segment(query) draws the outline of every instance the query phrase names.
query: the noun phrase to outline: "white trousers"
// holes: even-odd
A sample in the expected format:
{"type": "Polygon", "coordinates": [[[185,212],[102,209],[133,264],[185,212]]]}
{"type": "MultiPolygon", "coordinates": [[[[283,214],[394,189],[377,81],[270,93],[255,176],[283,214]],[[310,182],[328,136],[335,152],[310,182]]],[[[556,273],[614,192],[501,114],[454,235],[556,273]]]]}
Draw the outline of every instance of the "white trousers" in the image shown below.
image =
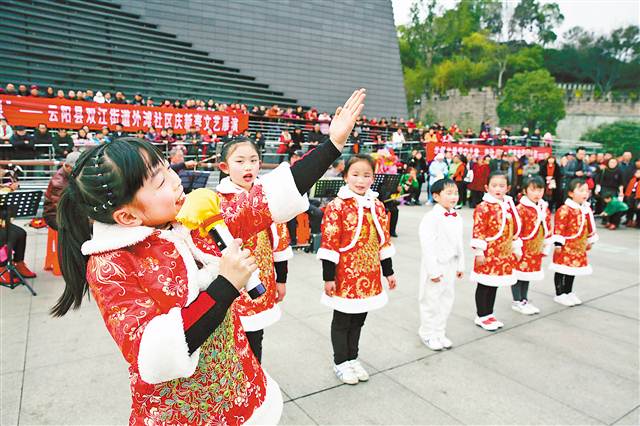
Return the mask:
{"type": "Polygon", "coordinates": [[[419,332],[420,337],[425,340],[431,337],[441,337],[445,335],[446,323],[451,311],[453,305],[455,293],[455,281],[457,264],[457,260],[453,259],[447,263],[441,265],[443,272],[440,282],[435,283],[427,276],[420,285],[419,290],[420,327],[419,332]]]}

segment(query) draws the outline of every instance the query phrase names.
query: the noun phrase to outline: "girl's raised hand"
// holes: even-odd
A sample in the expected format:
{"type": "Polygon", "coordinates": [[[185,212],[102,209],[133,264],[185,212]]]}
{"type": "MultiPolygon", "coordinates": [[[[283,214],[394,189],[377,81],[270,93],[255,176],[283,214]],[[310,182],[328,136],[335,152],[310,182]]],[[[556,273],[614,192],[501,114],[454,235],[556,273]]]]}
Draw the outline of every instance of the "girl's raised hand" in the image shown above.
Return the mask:
{"type": "Polygon", "coordinates": [[[362,88],[355,91],[342,107],[337,108],[330,126],[330,138],[338,150],[342,151],[355,124],[356,120],[361,113],[364,107],[364,101],[366,97],[366,90],[362,88]]]}

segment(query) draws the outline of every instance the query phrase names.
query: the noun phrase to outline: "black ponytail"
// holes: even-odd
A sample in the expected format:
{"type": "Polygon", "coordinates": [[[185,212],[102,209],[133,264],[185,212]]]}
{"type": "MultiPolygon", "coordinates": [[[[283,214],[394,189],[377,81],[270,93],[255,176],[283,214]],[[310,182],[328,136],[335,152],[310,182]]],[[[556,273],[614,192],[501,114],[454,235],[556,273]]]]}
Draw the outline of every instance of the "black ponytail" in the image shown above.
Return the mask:
{"type": "Polygon", "coordinates": [[[166,161],[159,150],[150,143],[136,138],[121,138],[83,152],[77,162],[69,178],[69,185],[63,192],[57,206],[59,262],[65,282],[65,290],[50,313],[56,317],[65,315],[71,308],[76,309],[80,307],[83,298],[89,291],[86,273],[88,257],[82,254],[82,245],[92,237],[92,221],[114,224],[113,211],[130,202],[156,167],[166,161]]]}

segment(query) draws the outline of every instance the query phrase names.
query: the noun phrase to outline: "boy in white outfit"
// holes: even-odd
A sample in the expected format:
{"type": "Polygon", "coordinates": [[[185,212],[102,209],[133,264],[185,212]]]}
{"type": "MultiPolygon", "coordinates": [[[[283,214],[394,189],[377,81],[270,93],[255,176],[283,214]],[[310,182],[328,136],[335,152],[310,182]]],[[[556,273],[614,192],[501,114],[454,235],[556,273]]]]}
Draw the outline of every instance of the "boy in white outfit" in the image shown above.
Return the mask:
{"type": "Polygon", "coordinates": [[[419,292],[419,301],[421,324],[419,330],[419,335],[425,345],[430,349],[436,351],[450,348],[453,344],[445,335],[446,322],[452,308],[454,299],[454,283],[456,278],[460,279],[463,275],[464,265],[462,230],[462,218],[454,209],[458,202],[459,196],[457,186],[453,180],[444,178],[437,181],[431,186],[432,194],[436,203],[433,209],[424,216],[419,229],[419,235],[422,252],[419,292]]]}

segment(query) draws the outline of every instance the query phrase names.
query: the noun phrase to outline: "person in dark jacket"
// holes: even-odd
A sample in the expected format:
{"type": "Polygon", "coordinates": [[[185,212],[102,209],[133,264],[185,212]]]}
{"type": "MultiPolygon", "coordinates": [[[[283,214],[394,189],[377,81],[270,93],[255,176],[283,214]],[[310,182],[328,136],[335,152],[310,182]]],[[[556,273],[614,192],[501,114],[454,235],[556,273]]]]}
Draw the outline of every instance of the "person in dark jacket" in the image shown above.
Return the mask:
{"type": "Polygon", "coordinates": [[[320,131],[320,125],[321,124],[318,123],[314,124],[313,131],[308,133],[308,141],[310,145],[308,148],[310,150],[317,146],[324,138],[324,134],[320,131]]]}
{"type": "Polygon", "coordinates": [[[57,135],[53,140],[53,144],[55,156],[58,160],[66,157],[69,153],[73,151],[74,147],[74,143],[72,138],[68,133],[66,129],[59,129],[57,135]]]}
{"type": "Polygon", "coordinates": [[[603,211],[605,204],[603,196],[605,194],[614,194],[614,197],[624,194],[624,188],[623,175],[618,165],[618,161],[614,158],[610,158],[607,163],[607,166],[599,171],[596,177],[596,209],[595,213],[598,214],[603,211]]]}
{"type": "Polygon", "coordinates": [[[43,217],[48,226],[57,231],[58,230],[57,219],[57,208],[58,202],[64,190],[68,185],[68,179],[81,153],[76,151],[68,154],[63,165],[51,179],[46,190],[43,211],[43,217]]]}
{"type": "Polygon", "coordinates": [[[45,154],[48,156],[49,151],[49,147],[36,146],[39,145],[53,145],[53,138],[49,131],[48,127],[44,123],[40,123],[34,133],[32,137],[32,142],[38,154],[45,154]]]}
{"type": "Polygon", "coordinates": [[[553,212],[562,205],[564,201],[562,187],[563,189],[561,167],[557,162],[555,157],[551,156],[542,162],[540,166],[540,174],[545,180],[545,189],[544,198],[549,204],[549,209],[553,212]]]}
{"type": "Polygon", "coordinates": [[[31,135],[27,134],[24,126],[17,126],[13,129],[16,130],[10,140],[11,144],[14,148],[14,152],[10,159],[31,159],[35,157],[35,148],[32,139],[31,135]]]}

